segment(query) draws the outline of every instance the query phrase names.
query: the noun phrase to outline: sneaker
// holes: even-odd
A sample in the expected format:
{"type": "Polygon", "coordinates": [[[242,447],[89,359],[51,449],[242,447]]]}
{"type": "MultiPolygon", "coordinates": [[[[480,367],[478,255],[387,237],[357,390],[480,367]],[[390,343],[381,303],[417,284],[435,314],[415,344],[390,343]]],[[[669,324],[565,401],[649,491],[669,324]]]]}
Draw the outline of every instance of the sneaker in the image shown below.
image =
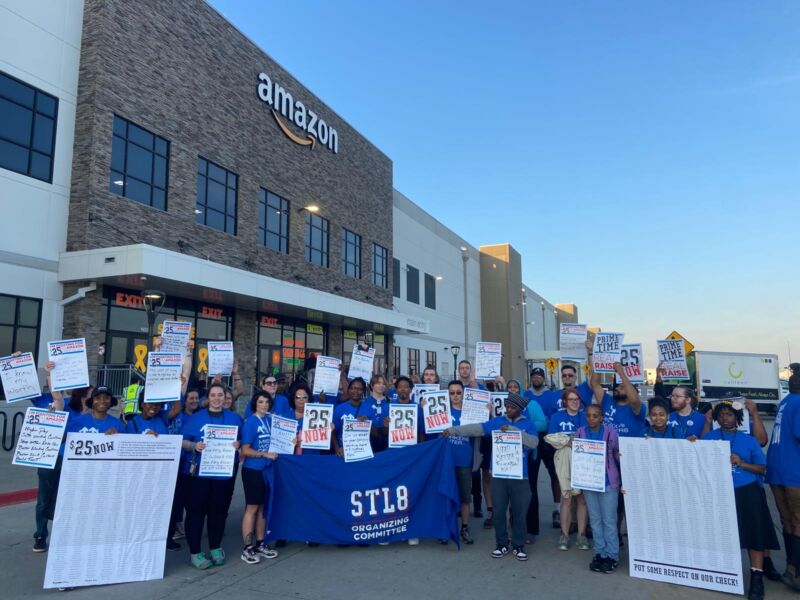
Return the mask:
{"type": "Polygon", "coordinates": [[[34,539],[33,552],[38,553],[42,553],[47,551],[48,547],[46,541],[44,537],[37,537],[34,539]]]}
{"type": "Polygon", "coordinates": [[[277,558],[279,554],[277,550],[273,549],[266,544],[259,544],[255,549],[256,553],[261,557],[268,559],[273,559],[277,558]]]}
{"type": "Polygon", "coordinates": [[[242,551],[241,556],[241,560],[248,564],[256,564],[260,562],[260,556],[256,549],[252,546],[245,546],[242,551]]]}
{"type": "Polygon", "coordinates": [[[484,521],[483,526],[484,529],[492,529],[493,527],[493,517],[494,513],[493,509],[488,509],[487,513],[487,517],[484,521]]]}
{"type": "Polygon", "coordinates": [[[602,567],[604,560],[599,554],[595,554],[594,557],[589,566],[590,570],[594,572],[602,572],[602,567]]]}
{"type": "Polygon", "coordinates": [[[474,542],[474,539],[472,538],[471,533],[469,526],[465,525],[461,527],[460,534],[461,539],[467,544],[471,546],[474,542]]]}
{"type": "Polygon", "coordinates": [[[528,556],[524,549],[521,545],[513,549],[513,553],[516,559],[520,561],[528,561],[528,556]]]}
{"type": "Polygon", "coordinates": [[[408,540],[408,545],[410,546],[414,546],[419,545],[420,541],[419,538],[412,538],[408,540]]]}
{"type": "Polygon", "coordinates": [[[181,545],[172,539],[167,539],[166,542],[166,549],[169,551],[177,551],[181,549],[181,545]]]}
{"type": "Polygon", "coordinates": [[[576,546],[578,549],[583,550],[590,550],[590,546],[586,536],[581,536],[579,535],[577,539],[576,546]]]}
{"type": "Polygon", "coordinates": [[[568,550],[569,546],[569,539],[565,536],[562,534],[559,538],[557,546],[559,550],[564,551],[568,550]]]}
{"type": "Polygon", "coordinates": [[[561,525],[560,524],[560,512],[558,509],[553,511],[552,516],[552,528],[555,529],[560,529],[561,525]]]}
{"type": "Polygon", "coordinates": [[[748,600],[763,600],[765,595],[763,575],[763,571],[755,571],[751,568],[750,575],[750,586],[748,592],[748,600]]]}
{"type": "Polygon", "coordinates": [[[182,525],[176,525],[176,528],[174,533],[172,537],[173,540],[178,540],[184,538],[185,538],[185,531],[182,525]]]}
{"type": "Polygon", "coordinates": [[[609,557],[604,557],[601,567],[601,572],[608,574],[613,573],[616,569],[618,565],[617,561],[609,557]]]}
{"type": "Polygon", "coordinates": [[[388,542],[379,542],[378,545],[381,546],[388,546],[391,544],[388,542]]]}
{"type": "Polygon", "coordinates": [[[204,570],[209,568],[212,566],[212,562],[206,557],[205,553],[201,552],[199,553],[191,555],[191,564],[196,568],[200,570],[204,570]]]}
{"type": "Polygon", "coordinates": [[[497,558],[501,558],[505,556],[508,552],[508,547],[503,544],[498,544],[495,549],[491,553],[492,557],[497,558]]]}
{"type": "Polygon", "coordinates": [[[225,564],[226,559],[224,551],[222,548],[214,548],[216,549],[211,549],[210,554],[211,561],[214,566],[221,566],[225,564]]]}

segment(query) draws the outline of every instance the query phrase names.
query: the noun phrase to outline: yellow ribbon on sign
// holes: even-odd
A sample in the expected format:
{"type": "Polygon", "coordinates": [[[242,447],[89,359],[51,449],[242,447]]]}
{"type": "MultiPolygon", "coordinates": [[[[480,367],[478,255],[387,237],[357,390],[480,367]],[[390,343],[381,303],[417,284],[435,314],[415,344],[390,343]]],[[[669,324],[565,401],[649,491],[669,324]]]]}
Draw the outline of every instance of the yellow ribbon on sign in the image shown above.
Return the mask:
{"type": "Polygon", "coordinates": [[[145,359],[148,353],[148,348],[144,345],[140,344],[135,346],[134,353],[136,357],[135,368],[145,373],[147,369],[145,359]]]}
{"type": "Polygon", "coordinates": [[[199,373],[204,373],[208,371],[208,369],[206,361],[208,356],[208,352],[207,348],[200,348],[198,352],[198,357],[199,363],[196,370],[199,373]]]}

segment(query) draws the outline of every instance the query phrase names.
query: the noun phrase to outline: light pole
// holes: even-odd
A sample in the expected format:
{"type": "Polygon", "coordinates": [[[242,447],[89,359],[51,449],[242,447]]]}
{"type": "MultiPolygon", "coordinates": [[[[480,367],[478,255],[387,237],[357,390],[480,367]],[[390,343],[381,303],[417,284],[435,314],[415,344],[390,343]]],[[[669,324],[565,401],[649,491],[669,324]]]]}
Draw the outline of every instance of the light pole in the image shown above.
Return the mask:
{"type": "Polygon", "coordinates": [[[542,322],[543,344],[543,351],[546,351],[546,331],[545,308],[545,301],[540,301],[542,313],[542,322]]]}
{"type": "Polygon", "coordinates": [[[155,321],[160,311],[163,307],[166,299],[166,294],[158,290],[145,290],[142,294],[143,304],[146,312],[148,323],[148,350],[153,350],[153,340],[155,321]]]}
{"type": "Polygon", "coordinates": [[[454,367],[453,378],[454,380],[458,379],[457,372],[458,371],[457,358],[460,351],[460,346],[451,346],[450,350],[451,350],[453,357],[453,363],[454,367]]]}

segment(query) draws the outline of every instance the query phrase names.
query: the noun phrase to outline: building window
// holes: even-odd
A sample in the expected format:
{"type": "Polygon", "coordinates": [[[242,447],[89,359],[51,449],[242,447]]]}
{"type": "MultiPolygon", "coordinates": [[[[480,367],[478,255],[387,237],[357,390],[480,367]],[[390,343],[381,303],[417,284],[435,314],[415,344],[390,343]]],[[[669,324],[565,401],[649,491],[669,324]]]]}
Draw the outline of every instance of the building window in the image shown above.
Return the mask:
{"type": "Polygon", "coordinates": [[[41,300],[5,295],[0,295],[0,356],[8,356],[15,352],[31,352],[36,360],[38,352],[39,333],[41,310],[41,300]]]}
{"type": "Polygon", "coordinates": [[[111,167],[109,178],[109,191],[161,210],[166,210],[169,145],[168,141],[118,116],[114,116],[113,129],[111,167]]]}
{"type": "Polygon", "coordinates": [[[324,267],[328,267],[328,236],[329,224],[328,220],[307,211],[306,216],[305,239],[305,256],[306,260],[314,264],[324,267]]]}
{"type": "Polygon", "coordinates": [[[52,179],[52,173],[58,102],[57,98],[5,74],[0,72],[0,167],[50,183],[52,179]]]}
{"type": "Polygon", "coordinates": [[[322,324],[290,319],[268,314],[259,314],[257,366],[259,377],[284,373],[290,376],[305,370],[306,359],[326,353],[327,341],[327,328],[322,324]]]}
{"type": "Polygon", "coordinates": [[[285,199],[262,188],[259,191],[259,234],[261,243],[268,248],[284,254],[288,253],[288,234],[289,202],[285,199]]]}
{"type": "Polygon", "coordinates": [[[353,232],[343,228],[342,231],[342,269],[344,274],[354,278],[361,278],[361,236],[353,232]]]}
{"type": "Polygon", "coordinates": [[[393,377],[399,377],[401,373],[401,350],[400,346],[394,345],[392,347],[393,356],[392,363],[392,369],[393,377]]]}
{"type": "Polygon", "coordinates": [[[407,300],[414,303],[419,304],[419,270],[416,268],[409,265],[407,267],[407,282],[406,286],[407,300]]]}
{"type": "Polygon", "coordinates": [[[408,348],[408,376],[419,374],[419,349],[408,348]]]}
{"type": "Polygon", "coordinates": [[[236,236],[238,176],[218,165],[201,157],[198,157],[198,170],[196,204],[196,222],[236,236]]]}
{"type": "Polygon", "coordinates": [[[384,247],[377,244],[373,243],[372,267],[373,277],[373,284],[382,288],[386,288],[388,283],[387,269],[388,265],[388,250],[384,247]]]}
{"type": "Polygon", "coordinates": [[[400,263],[397,258],[393,258],[393,296],[399,298],[401,297],[401,286],[400,263]]]}
{"type": "Polygon", "coordinates": [[[425,305],[427,308],[434,309],[436,308],[436,281],[435,277],[426,273],[424,277],[424,283],[425,305]]]}
{"type": "Polygon", "coordinates": [[[426,351],[426,368],[431,367],[436,370],[437,367],[437,353],[434,351],[426,351]]]}

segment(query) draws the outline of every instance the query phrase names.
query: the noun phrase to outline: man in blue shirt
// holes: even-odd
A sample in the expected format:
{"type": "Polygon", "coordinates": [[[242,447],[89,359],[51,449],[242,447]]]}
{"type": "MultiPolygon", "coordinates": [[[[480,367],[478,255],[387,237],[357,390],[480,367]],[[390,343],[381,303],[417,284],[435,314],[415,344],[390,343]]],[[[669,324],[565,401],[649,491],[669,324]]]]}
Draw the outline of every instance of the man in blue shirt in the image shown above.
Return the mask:
{"type": "Polygon", "coordinates": [[[643,408],[639,393],[630,381],[624,369],[620,363],[614,363],[613,367],[623,383],[615,385],[611,396],[606,392],[600,383],[600,379],[597,373],[592,372],[590,382],[594,395],[595,403],[601,405],[604,413],[604,422],[614,428],[620,437],[643,437],[646,426],[645,422],[646,412],[643,408]]]}

